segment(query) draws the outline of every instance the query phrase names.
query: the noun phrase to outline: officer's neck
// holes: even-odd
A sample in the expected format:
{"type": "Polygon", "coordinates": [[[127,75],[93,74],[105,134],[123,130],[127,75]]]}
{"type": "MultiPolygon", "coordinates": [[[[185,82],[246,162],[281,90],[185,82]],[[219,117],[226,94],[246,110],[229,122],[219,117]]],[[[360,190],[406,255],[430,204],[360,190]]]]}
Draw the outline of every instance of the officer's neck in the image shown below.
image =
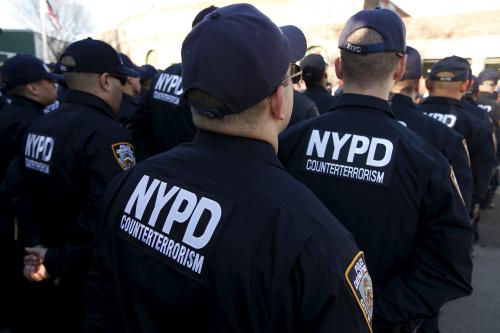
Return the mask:
{"type": "Polygon", "coordinates": [[[382,85],[371,87],[361,87],[357,86],[344,82],[343,91],[344,94],[358,94],[371,96],[379,98],[387,101],[389,98],[390,86],[382,85]]]}
{"type": "Polygon", "coordinates": [[[443,97],[459,100],[462,98],[463,94],[464,93],[454,91],[444,90],[436,90],[431,92],[430,91],[430,96],[435,97],[443,97]]]}

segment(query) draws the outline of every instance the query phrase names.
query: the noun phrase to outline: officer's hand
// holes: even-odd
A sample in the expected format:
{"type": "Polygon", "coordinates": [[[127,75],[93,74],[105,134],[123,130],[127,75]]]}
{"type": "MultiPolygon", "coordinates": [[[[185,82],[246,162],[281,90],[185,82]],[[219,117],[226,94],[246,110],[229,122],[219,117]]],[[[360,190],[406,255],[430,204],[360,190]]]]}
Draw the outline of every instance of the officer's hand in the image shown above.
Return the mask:
{"type": "Polygon", "coordinates": [[[27,265],[25,264],[23,272],[24,277],[30,281],[34,282],[38,282],[49,279],[50,277],[47,272],[44,265],[43,264],[37,265],[27,265]]]}
{"type": "Polygon", "coordinates": [[[479,203],[474,203],[476,204],[473,204],[472,208],[469,214],[471,221],[472,224],[476,222],[477,221],[480,215],[480,207],[479,203]]]}
{"type": "Polygon", "coordinates": [[[49,278],[49,276],[43,264],[44,259],[48,249],[42,245],[38,245],[38,246],[30,248],[24,248],[28,255],[24,257],[24,267],[23,274],[29,281],[33,281],[37,282],[45,280],[49,278]]]}

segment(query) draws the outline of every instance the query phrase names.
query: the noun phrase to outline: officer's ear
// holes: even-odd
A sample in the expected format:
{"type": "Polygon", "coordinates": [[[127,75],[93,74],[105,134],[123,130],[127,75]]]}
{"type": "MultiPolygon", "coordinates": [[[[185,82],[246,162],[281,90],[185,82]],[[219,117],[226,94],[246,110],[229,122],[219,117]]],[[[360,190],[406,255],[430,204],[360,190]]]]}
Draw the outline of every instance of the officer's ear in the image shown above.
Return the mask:
{"type": "Polygon", "coordinates": [[[126,82],[130,85],[134,85],[134,82],[135,78],[128,76],[127,77],[126,82]]]}
{"type": "Polygon", "coordinates": [[[30,96],[35,96],[35,97],[39,95],[39,91],[38,86],[36,83],[32,82],[30,83],[28,83],[25,85],[24,94],[26,94],[28,98],[30,96]]]}
{"type": "Polygon", "coordinates": [[[462,82],[460,86],[460,93],[466,93],[469,89],[471,82],[471,80],[466,80],[462,82]]]}
{"type": "MultiPolygon", "coordinates": [[[[286,115],[285,114],[284,102],[285,96],[285,88],[283,85],[279,85],[272,95],[268,98],[269,102],[269,106],[270,112],[274,119],[284,120],[286,115]]],[[[292,84],[291,82],[288,84],[292,84]]]]}
{"type": "Polygon", "coordinates": [[[112,83],[111,81],[112,79],[109,73],[101,73],[103,74],[99,75],[99,85],[101,89],[107,92],[111,91],[112,87],[112,83]]]}
{"type": "Polygon", "coordinates": [[[343,72],[342,68],[341,57],[337,57],[334,62],[336,75],[338,79],[343,79],[343,72]]]}
{"type": "Polygon", "coordinates": [[[399,57],[396,68],[396,70],[393,76],[393,80],[398,81],[400,81],[403,76],[405,72],[406,63],[407,59],[407,55],[406,54],[400,57],[399,57]]]}

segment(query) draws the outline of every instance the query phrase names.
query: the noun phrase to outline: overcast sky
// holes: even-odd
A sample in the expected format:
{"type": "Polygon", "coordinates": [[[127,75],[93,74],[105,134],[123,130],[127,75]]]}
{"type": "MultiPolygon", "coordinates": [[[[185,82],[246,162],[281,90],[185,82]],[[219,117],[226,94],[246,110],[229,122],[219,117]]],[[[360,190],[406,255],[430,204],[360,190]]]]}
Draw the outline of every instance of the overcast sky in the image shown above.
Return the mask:
{"type": "MultiPolygon", "coordinates": [[[[95,33],[111,29],[121,21],[134,13],[147,11],[154,4],[157,6],[161,5],[162,1],[171,5],[175,3],[198,2],[194,0],[85,0],[63,0],[66,1],[78,1],[88,8],[92,15],[95,33]]],[[[393,2],[407,12],[412,16],[437,16],[451,14],[493,10],[500,10],[500,0],[393,0],[393,2]]],[[[22,23],[16,20],[13,14],[15,8],[12,4],[16,4],[24,0],[0,0],[0,28],[9,29],[21,29],[26,28],[22,23]]],[[[308,6],[314,6],[315,0],[304,0],[304,4],[308,6]]],[[[217,5],[217,0],[212,2],[217,5]]],[[[500,22],[499,24],[499,34],[500,32],[500,22]]]]}

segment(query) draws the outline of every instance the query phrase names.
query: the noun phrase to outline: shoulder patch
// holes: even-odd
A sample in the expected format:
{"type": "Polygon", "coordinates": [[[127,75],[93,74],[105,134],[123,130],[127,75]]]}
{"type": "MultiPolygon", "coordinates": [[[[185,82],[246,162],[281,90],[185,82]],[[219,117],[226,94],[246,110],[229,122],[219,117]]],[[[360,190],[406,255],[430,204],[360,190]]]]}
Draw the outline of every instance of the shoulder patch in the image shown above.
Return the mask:
{"type": "Polygon", "coordinates": [[[370,331],[373,332],[372,327],[373,303],[373,289],[371,277],[368,272],[363,252],[361,250],[353,259],[345,271],[345,277],[356,300],[364,316],[370,331]]]}
{"type": "Polygon", "coordinates": [[[466,153],[467,157],[468,165],[470,168],[471,166],[470,156],[467,143],[465,138],[463,139],[462,140],[462,144],[466,153]]]}
{"type": "Polygon", "coordinates": [[[455,187],[455,188],[457,191],[463,204],[465,205],[465,204],[460,188],[457,180],[452,166],[450,164],[450,178],[455,187]]]}
{"type": "Polygon", "coordinates": [[[124,142],[119,142],[111,145],[111,147],[114,157],[118,164],[122,169],[124,171],[128,170],[136,164],[135,156],[134,151],[134,147],[130,143],[124,142]]]}

